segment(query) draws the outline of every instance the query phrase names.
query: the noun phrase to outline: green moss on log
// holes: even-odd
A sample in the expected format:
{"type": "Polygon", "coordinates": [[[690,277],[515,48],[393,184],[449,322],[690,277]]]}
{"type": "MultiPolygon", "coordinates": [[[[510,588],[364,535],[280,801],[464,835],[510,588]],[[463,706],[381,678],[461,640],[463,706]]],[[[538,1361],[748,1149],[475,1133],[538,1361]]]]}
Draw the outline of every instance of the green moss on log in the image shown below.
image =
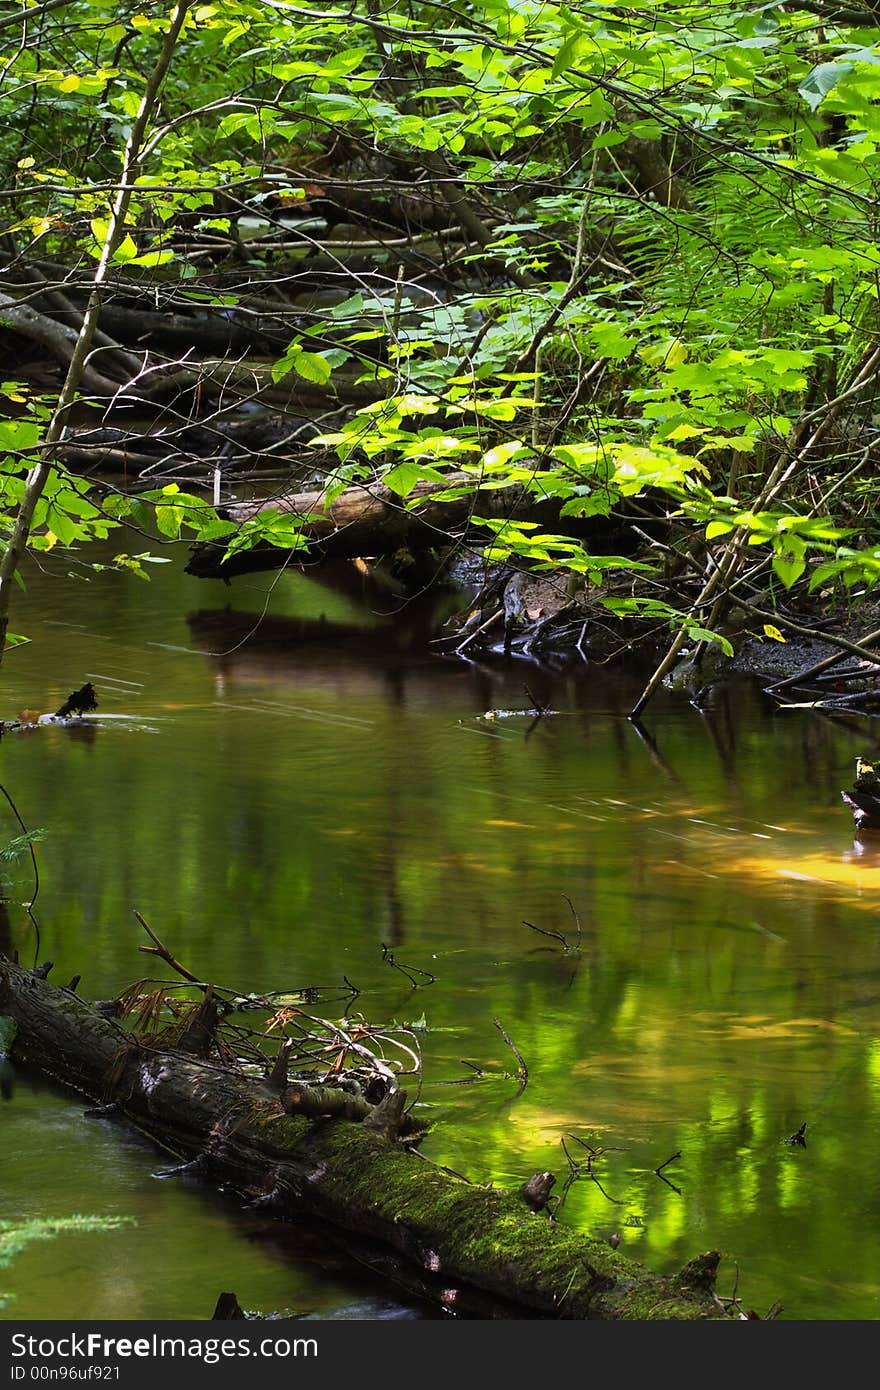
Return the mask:
{"type": "Polygon", "coordinates": [[[105,1099],[109,1075],[120,1114],[177,1156],[199,1159],[200,1173],[263,1202],[282,1217],[315,1216],[390,1246],[422,1272],[438,1278],[438,1296],[454,1303],[459,1287],[478,1289],[541,1315],[567,1318],[714,1319],[725,1317],[711,1290],[719,1257],[713,1252],[693,1260],[678,1277],[660,1278],[605,1243],[576,1234],[530,1209],[521,1196],[458,1179],[362,1124],[339,1118],[312,1118],[284,1113],[278,1099],[263,1082],[205,1063],[182,1051],[129,1047],[129,1035],[70,991],[59,990],[0,956],[0,1010],[19,1025],[12,1053],[17,1059],[93,1098],[105,1099]]]}

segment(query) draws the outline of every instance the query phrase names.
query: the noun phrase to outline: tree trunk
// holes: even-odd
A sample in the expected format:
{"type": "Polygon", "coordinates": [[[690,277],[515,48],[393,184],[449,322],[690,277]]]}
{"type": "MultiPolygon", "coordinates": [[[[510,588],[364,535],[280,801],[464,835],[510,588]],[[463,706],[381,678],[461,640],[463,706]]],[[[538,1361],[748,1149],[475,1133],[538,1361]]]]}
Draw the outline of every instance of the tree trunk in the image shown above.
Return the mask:
{"type": "Polygon", "coordinates": [[[286,1113],[268,1084],[214,1064],[209,1066],[184,1050],[157,1050],[136,1039],[68,989],[59,989],[5,958],[0,958],[0,1012],[15,1019],[18,1028],[12,1058],[95,1100],[115,1103],[118,1114],[172,1153],[197,1162],[203,1177],[247,1196],[282,1217],[311,1216],[391,1248],[417,1269],[440,1276],[446,1303],[455,1306],[458,1285],[510,1300],[523,1314],[571,1318],[712,1319],[726,1316],[711,1292],[719,1256],[714,1252],[696,1258],[678,1276],[658,1277],[602,1242],[582,1237],[531,1211],[521,1197],[458,1179],[383,1136],[380,1124],[286,1113]]]}
{"type": "MultiPolygon", "coordinates": [[[[303,527],[303,536],[313,542],[308,551],[295,552],[266,545],[234,555],[224,564],[225,545],[208,542],[194,546],[186,571],[200,578],[223,578],[250,570],[280,567],[292,559],[341,558],[387,554],[399,548],[421,549],[450,546],[467,526],[474,511],[483,516],[531,516],[534,520],[547,513],[558,514],[558,501],[541,504],[518,487],[499,489],[444,502],[434,501],[434,496],[458,485],[472,483],[474,479],[456,472],[440,483],[426,481],[417,485],[405,500],[381,484],[348,488],[328,508],[323,489],[233,505],[222,510],[219,515],[241,524],[272,511],[312,517],[303,527]]],[[[483,530],[483,540],[489,540],[489,531],[483,530]]]]}

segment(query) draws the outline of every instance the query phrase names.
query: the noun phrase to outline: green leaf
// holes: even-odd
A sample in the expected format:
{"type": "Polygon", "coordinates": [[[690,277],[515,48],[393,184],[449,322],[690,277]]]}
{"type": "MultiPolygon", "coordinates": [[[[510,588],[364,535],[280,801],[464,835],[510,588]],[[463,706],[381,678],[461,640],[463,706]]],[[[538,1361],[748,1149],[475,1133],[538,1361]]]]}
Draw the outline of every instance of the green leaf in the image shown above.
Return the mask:
{"type": "MultiPolygon", "coordinates": [[[[219,519],[209,521],[203,525],[199,525],[196,534],[196,539],[200,541],[216,540],[232,534],[238,529],[235,522],[219,519]]],[[[171,563],[168,559],[157,557],[141,557],[150,559],[154,563],[171,563]]]]}
{"type": "Polygon", "coordinates": [[[293,365],[297,374],[307,380],[320,385],[324,385],[329,381],[331,374],[331,365],[323,355],[316,353],[301,351],[294,358],[293,365]]]}
{"type": "Polygon", "coordinates": [[[556,79],[571,67],[577,59],[578,51],[586,37],[580,30],[573,30],[564,41],[558,51],[551,69],[551,78],[556,79]]]}
{"type": "Polygon", "coordinates": [[[156,267],[167,263],[174,259],[175,253],[170,250],[153,250],[135,256],[130,259],[129,264],[147,267],[156,267]]]}
{"type": "Polygon", "coordinates": [[[96,218],[91,220],[90,225],[92,233],[99,246],[103,246],[109,231],[110,223],[109,219],[103,218],[96,218]]]}
{"type": "Polygon", "coordinates": [[[155,511],[155,518],[156,526],[163,535],[173,539],[178,539],[184,515],[183,508],[178,506],[156,506],[155,511]]]}
{"type": "Polygon", "coordinates": [[[392,491],[402,497],[408,496],[414,489],[418,483],[423,481],[444,482],[444,475],[437,470],[412,462],[403,461],[382,476],[382,482],[392,491]]]}
{"type": "Polygon", "coordinates": [[[677,337],[671,337],[649,345],[639,350],[638,356],[648,364],[655,367],[671,369],[680,366],[687,360],[689,353],[687,346],[677,337]]]}
{"type": "Polygon", "coordinates": [[[805,543],[796,536],[788,534],[774,539],[773,571],[787,588],[791,588],[804,572],[806,566],[805,543]]]}
{"type": "Polygon", "coordinates": [[[854,70],[851,62],[835,61],[822,63],[815,67],[799,86],[798,91],[814,113],[826,95],[836,87],[840,80],[854,70]]]}
{"type": "Polygon", "coordinates": [[[726,656],[733,657],[734,653],[732,645],[728,639],[720,634],[696,625],[688,625],[686,630],[688,635],[692,640],[700,642],[713,642],[718,644],[726,656]]]}
{"type": "Polygon", "coordinates": [[[271,373],[273,383],[277,383],[290,373],[293,368],[294,362],[293,356],[287,355],[276,361],[272,366],[271,373]]]}
{"type": "Polygon", "coordinates": [[[116,249],[113,256],[114,261],[122,263],[126,263],[134,260],[137,255],[137,246],[130,234],[126,234],[122,239],[116,249]]]}

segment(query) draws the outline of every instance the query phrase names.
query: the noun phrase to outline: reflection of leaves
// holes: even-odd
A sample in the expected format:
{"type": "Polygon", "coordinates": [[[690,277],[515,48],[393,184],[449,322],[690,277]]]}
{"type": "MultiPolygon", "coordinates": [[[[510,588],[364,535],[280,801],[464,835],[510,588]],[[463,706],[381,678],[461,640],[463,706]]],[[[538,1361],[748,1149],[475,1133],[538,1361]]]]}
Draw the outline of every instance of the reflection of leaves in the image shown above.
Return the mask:
{"type": "MultiPolygon", "coordinates": [[[[36,1219],[21,1221],[0,1221],[0,1268],[5,1268],[11,1260],[34,1242],[47,1239],[60,1234],[76,1231],[105,1231],[116,1230],[123,1226],[134,1224],[133,1218],[125,1216],[100,1217],[96,1216],[73,1216],[68,1218],[46,1219],[36,1219]]],[[[13,1295],[0,1293],[0,1308],[4,1307],[6,1303],[13,1295]]]]}
{"type": "Polygon", "coordinates": [[[0,860],[10,862],[18,860],[27,854],[31,845],[43,841],[47,838],[48,831],[43,828],[35,828],[9,840],[4,847],[0,849],[0,860]]]}
{"type": "MultiPolygon", "coordinates": [[[[33,856],[34,852],[32,846],[46,839],[48,832],[42,828],[36,828],[24,832],[20,835],[11,838],[0,850],[0,862],[11,863],[18,862],[29,854],[33,856]]],[[[15,881],[8,875],[0,872],[0,898],[10,893],[15,881]]]]}

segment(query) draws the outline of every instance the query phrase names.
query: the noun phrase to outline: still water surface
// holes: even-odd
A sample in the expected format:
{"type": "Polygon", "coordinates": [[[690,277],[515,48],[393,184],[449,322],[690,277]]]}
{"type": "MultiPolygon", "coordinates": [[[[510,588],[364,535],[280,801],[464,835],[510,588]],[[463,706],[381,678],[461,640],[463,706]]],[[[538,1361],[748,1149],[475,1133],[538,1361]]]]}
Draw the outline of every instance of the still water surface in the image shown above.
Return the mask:
{"type": "MultiPolygon", "coordinates": [[[[423,1113],[438,1119],[423,1151],[473,1177],[511,1187],[545,1167],[566,1178],[562,1138],[604,1151],[568,1193],[559,1219],[604,1238],[618,1232],[626,1252],[666,1271],[708,1247],[725,1251],[719,1286],[762,1312],[777,1298],[789,1317],[839,1319],[880,1317],[880,855],[854,853],[851,821],[839,798],[857,755],[876,749],[877,724],[836,725],[807,712],[772,712],[746,688],[704,713],[666,695],[651,708],[647,741],[623,717],[635,688],[590,666],[554,676],[520,664],[481,668],[439,658],[425,640],[421,614],[405,612],[391,631],[392,600],[365,596],[352,569],[332,589],[295,575],[237,578],[230,587],[188,579],[175,562],[148,584],[110,573],[82,585],[34,572],[12,622],[34,640],[7,657],[0,680],[1,713],[56,708],[69,690],[91,678],[101,701],[95,729],[11,735],[2,742],[2,776],[28,824],[49,831],[40,849],[42,953],[92,997],[108,997],[143,971],[136,907],[192,969],[246,991],[353,980],[368,1018],[420,1024],[424,1059],[423,1113]],[[561,714],[531,729],[524,718],[485,719],[485,710],[531,706],[524,684],[561,714]],[[417,991],[381,958],[384,942],[400,961],[437,977],[417,991]],[[528,1063],[529,1085],[516,1097],[515,1062],[492,1021],[501,1022],[528,1063]],[[523,919],[575,941],[569,898],[582,924],[579,951],[524,927],[523,919]],[[806,1120],[807,1149],[783,1143],[806,1120]]],[[[0,1217],[127,1214],[136,1224],[110,1233],[65,1235],[31,1247],[1,1273],[7,1317],[207,1318],[220,1289],[235,1289],[244,1307],[338,1317],[419,1315],[419,1308],[346,1260],[331,1243],[266,1220],[182,1181],[153,1178],[167,1161],[120,1126],[82,1118],[82,1103],[24,1083],[2,1114],[0,1217]]],[[[23,911],[12,906],[11,941],[27,957],[34,945],[23,911]]],[[[13,865],[15,903],[32,890],[26,867],[13,865]]]]}

